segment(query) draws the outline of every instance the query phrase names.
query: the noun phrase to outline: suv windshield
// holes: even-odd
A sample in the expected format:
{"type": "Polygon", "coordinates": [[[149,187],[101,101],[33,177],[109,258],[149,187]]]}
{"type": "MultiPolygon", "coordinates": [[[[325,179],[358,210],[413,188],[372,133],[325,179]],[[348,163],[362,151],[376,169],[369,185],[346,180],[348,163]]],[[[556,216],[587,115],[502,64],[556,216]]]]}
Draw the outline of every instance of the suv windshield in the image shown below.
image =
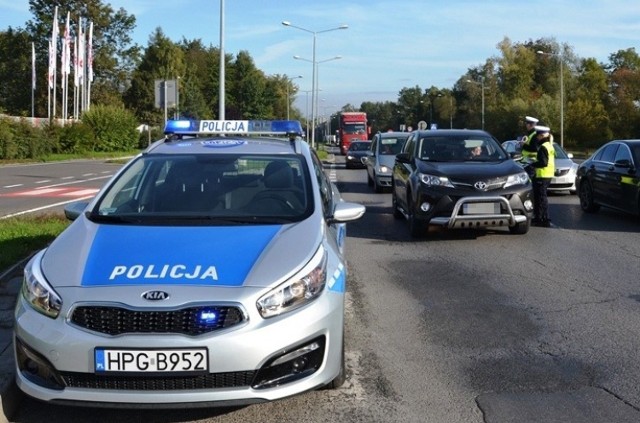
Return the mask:
{"type": "Polygon", "coordinates": [[[462,135],[450,136],[425,136],[420,139],[418,144],[419,152],[419,158],[426,161],[449,162],[482,161],[500,161],[508,159],[504,152],[499,146],[496,140],[490,137],[480,136],[476,136],[470,137],[462,135]]]}
{"type": "Polygon", "coordinates": [[[213,154],[209,155],[174,155],[142,156],[133,161],[102,196],[91,214],[91,218],[103,221],[140,223],[187,222],[202,220],[226,223],[269,222],[277,223],[301,220],[311,214],[313,207],[308,172],[299,158],[295,156],[282,156],[213,154]]]}

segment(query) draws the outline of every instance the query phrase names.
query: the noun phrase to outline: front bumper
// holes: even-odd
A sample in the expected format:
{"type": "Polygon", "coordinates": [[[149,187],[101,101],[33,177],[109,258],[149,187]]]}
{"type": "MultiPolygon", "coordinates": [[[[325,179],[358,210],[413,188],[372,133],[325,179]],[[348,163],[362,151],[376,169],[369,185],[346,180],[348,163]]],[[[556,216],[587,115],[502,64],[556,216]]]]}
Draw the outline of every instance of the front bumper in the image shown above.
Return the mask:
{"type": "Polygon", "coordinates": [[[199,407],[239,405],[276,400],[321,387],[333,380],[340,373],[342,358],[344,295],[327,290],[323,295],[305,307],[281,316],[266,320],[249,311],[248,323],[237,328],[196,336],[169,334],[137,334],[110,336],[80,329],[63,318],[51,319],[36,312],[19,297],[16,309],[15,333],[16,379],[19,388],[28,395],[44,401],[78,405],[100,405],[137,408],[154,407],[158,405],[199,407]],[[136,349],[153,348],[188,348],[207,347],[209,372],[199,376],[185,375],[107,374],[95,372],[94,351],[95,347],[136,349]],[[314,351],[295,364],[298,353],[315,342],[317,346],[314,351]]]}
{"type": "Polygon", "coordinates": [[[533,197],[531,189],[507,191],[498,196],[488,192],[484,195],[479,195],[471,191],[467,192],[463,195],[454,196],[443,193],[422,193],[418,197],[414,212],[417,219],[429,224],[443,226],[449,228],[478,228],[501,227],[512,227],[525,222],[533,217],[533,197]],[[479,210],[466,212],[466,207],[473,208],[469,205],[478,205],[479,210]]]}
{"type": "Polygon", "coordinates": [[[576,192],[576,176],[575,172],[565,172],[563,175],[552,178],[551,182],[548,188],[548,191],[565,191],[576,192]]]}

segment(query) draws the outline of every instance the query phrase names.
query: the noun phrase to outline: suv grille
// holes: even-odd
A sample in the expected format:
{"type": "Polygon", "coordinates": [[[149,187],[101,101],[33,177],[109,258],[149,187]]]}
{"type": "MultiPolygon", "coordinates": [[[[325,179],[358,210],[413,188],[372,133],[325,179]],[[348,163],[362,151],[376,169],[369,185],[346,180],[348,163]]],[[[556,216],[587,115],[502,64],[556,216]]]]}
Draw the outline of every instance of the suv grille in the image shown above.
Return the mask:
{"type": "Polygon", "coordinates": [[[61,375],[67,387],[95,389],[147,391],[168,390],[199,390],[222,388],[237,388],[250,386],[254,377],[254,371],[235,372],[188,376],[143,376],[99,375],[83,373],[63,372],[61,375]]]}
{"type": "Polygon", "coordinates": [[[78,326],[93,331],[109,335],[118,335],[128,333],[174,333],[188,335],[198,335],[228,328],[241,323],[245,320],[244,315],[238,307],[230,306],[203,306],[189,307],[177,310],[160,311],[156,310],[152,311],[132,310],[121,307],[107,306],[82,306],[75,308],[71,317],[71,322],[78,326]],[[214,313],[216,317],[212,320],[203,321],[200,316],[205,312],[209,315],[214,313]]]}

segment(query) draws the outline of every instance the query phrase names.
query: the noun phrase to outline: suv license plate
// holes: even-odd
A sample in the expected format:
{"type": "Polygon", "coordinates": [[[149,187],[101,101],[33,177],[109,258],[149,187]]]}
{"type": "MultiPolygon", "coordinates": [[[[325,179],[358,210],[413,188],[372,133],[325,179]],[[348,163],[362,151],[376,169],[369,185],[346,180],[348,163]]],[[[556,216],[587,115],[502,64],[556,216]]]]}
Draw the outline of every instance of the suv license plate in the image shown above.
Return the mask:
{"type": "Polygon", "coordinates": [[[142,373],[158,372],[163,373],[179,373],[183,372],[194,373],[199,372],[203,373],[208,372],[208,353],[206,348],[178,349],[113,349],[95,348],[95,365],[96,373],[117,372],[142,373]]]}
{"type": "Polygon", "coordinates": [[[497,203],[464,203],[463,206],[463,210],[465,215],[474,214],[500,214],[500,205],[497,203]]]}

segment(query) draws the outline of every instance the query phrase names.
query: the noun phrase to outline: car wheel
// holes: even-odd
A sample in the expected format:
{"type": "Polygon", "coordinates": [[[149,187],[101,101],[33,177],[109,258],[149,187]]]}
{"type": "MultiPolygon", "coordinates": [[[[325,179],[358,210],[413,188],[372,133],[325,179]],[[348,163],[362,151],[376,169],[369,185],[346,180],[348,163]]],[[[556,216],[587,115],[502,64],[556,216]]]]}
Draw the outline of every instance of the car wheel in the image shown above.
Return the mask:
{"type": "Polygon", "coordinates": [[[579,194],[580,205],[582,210],[588,213],[593,213],[599,210],[600,206],[594,202],[593,190],[590,183],[586,178],[580,183],[579,194]]]}
{"type": "Polygon", "coordinates": [[[373,180],[373,184],[374,190],[376,193],[382,193],[383,191],[383,187],[378,184],[376,175],[374,174],[373,180]]]}
{"type": "Polygon", "coordinates": [[[347,376],[345,361],[345,353],[344,340],[344,336],[343,336],[340,371],[338,375],[330,382],[326,385],[325,385],[324,389],[336,389],[340,387],[345,383],[347,376]]]}
{"type": "Polygon", "coordinates": [[[397,219],[402,219],[404,218],[404,214],[402,213],[398,207],[397,200],[394,188],[393,187],[393,181],[392,184],[392,201],[393,217],[397,219]]]}
{"type": "Polygon", "coordinates": [[[515,225],[509,228],[510,233],[520,235],[526,234],[529,230],[531,222],[531,221],[528,217],[525,222],[518,223],[515,225]]]}
{"type": "Polygon", "coordinates": [[[409,229],[411,237],[418,238],[424,236],[426,226],[424,222],[416,218],[416,214],[413,207],[412,203],[408,198],[408,206],[407,206],[409,214],[409,229]]]}

